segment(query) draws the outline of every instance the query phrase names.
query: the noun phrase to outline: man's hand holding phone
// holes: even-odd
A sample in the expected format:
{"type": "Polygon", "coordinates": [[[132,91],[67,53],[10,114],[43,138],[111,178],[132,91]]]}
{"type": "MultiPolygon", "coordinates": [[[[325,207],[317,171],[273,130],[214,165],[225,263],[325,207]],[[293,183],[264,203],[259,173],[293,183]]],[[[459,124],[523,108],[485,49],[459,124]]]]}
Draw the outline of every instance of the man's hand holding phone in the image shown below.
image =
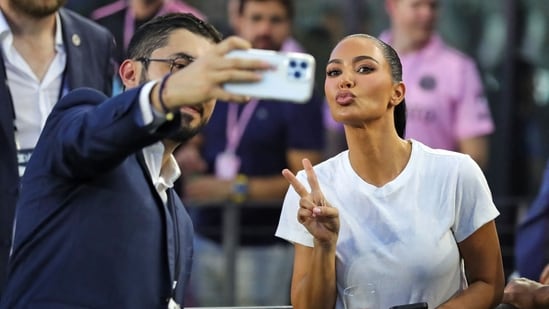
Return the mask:
{"type": "MultiPolygon", "coordinates": [[[[252,45],[246,40],[236,37],[230,37],[213,46],[213,47],[201,56],[191,62],[187,67],[174,73],[166,80],[163,92],[163,101],[168,109],[175,110],[182,106],[199,104],[216,99],[233,102],[247,102],[251,98],[244,94],[233,93],[224,89],[223,85],[227,83],[252,83],[260,81],[263,77],[261,73],[272,69],[272,65],[260,59],[230,59],[225,55],[234,50],[248,50],[252,45]]],[[[151,96],[154,106],[159,106],[158,97],[159,87],[154,87],[151,96]]]]}
{"type": "Polygon", "coordinates": [[[253,49],[248,49],[244,50],[233,50],[226,55],[226,58],[232,59],[253,60],[259,60],[272,64],[272,69],[261,72],[262,77],[260,81],[246,82],[233,82],[225,83],[223,88],[230,93],[247,96],[260,99],[268,99],[298,103],[306,103],[312,95],[314,83],[314,78],[315,60],[313,56],[305,53],[285,52],[279,52],[267,50],[253,49]]]}

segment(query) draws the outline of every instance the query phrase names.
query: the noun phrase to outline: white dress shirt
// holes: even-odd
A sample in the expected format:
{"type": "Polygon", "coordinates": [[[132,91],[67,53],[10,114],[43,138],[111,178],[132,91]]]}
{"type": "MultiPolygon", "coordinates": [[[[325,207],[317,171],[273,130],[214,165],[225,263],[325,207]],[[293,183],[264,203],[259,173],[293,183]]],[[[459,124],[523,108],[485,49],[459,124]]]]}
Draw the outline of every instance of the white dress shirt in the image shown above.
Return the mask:
{"type": "MultiPolygon", "coordinates": [[[[171,155],[165,166],[162,166],[162,162],[164,150],[164,144],[160,141],[156,143],[144,148],[143,153],[146,164],[154,185],[163,202],[167,204],[167,198],[166,189],[173,187],[174,183],[181,174],[178,164],[173,155],[171,155]]],[[[163,115],[154,111],[151,105],[150,98],[150,93],[153,87],[159,81],[150,81],[142,87],[139,97],[139,102],[144,124],[145,126],[150,125],[154,122],[155,126],[150,129],[154,130],[157,129],[160,125],[166,121],[163,115]]]]}
{"type": "Polygon", "coordinates": [[[143,153],[146,164],[154,185],[163,202],[166,204],[168,200],[166,190],[173,187],[174,183],[180,175],[181,173],[177,163],[173,155],[170,155],[170,157],[166,164],[162,167],[162,159],[164,151],[164,145],[160,141],[143,149],[143,153]]]}
{"type": "Polygon", "coordinates": [[[6,71],[7,82],[11,95],[15,111],[15,125],[17,129],[15,136],[19,149],[28,149],[32,150],[35,146],[41,131],[50,112],[59,99],[61,88],[63,84],[63,74],[66,64],[66,52],[64,47],[60,17],[56,15],[55,49],[56,55],[51,63],[43,80],[39,80],[25,60],[13,45],[13,35],[4,15],[0,11],[0,39],[6,71]]]}

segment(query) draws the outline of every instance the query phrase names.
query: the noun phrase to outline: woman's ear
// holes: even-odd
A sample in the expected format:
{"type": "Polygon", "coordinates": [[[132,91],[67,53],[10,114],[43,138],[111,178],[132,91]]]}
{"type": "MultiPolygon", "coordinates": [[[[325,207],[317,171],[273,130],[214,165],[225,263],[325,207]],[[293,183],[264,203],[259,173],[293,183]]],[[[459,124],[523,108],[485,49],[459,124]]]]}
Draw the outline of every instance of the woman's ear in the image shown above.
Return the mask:
{"type": "Polygon", "coordinates": [[[402,82],[397,82],[393,87],[393,95],[392,95],[390,103],[394,106],[398,105],[399,104],[404,100],[406,89],[405,84],[402,82]]]}
{"type": "Polygon", "coordinates": [[[120,65],[119,70],[119,75],[123,84],[126,89],[133,88],[139,85],[141,73],[140,71],[143,67],[139,63],[138,61],[127,59],[120,65]]]}

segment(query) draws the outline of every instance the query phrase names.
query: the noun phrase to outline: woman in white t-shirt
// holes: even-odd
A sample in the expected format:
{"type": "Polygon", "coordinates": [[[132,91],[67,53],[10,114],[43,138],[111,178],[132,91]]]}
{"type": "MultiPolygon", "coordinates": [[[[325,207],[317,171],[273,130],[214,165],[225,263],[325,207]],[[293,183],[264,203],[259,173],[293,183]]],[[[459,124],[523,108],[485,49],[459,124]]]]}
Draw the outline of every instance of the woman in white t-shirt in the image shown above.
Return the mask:
{"type": "Polygon", "coordinates": [[[503,294],[504,280],[500,248],[494,222],[498,214],[482,171],[469,156],[449,151],[432,149],[417,141],[404,139],[405,119],[405,86],[402,82],[402,68],[397,54],[391,47],[371,36],[360,34],[346,37],[332,51],[326,70],[325,92],[332,116],[335,120],[344,124],[348,150],[313,167],[307,159],[303,160],[304,169],[295,176],[287,169],[282,172],[291,185],[285,199],[276,235],[295,244],[294,268],[290,298],[295,309],[343,308],[343,289],[353,285],[371,283],[376,287],[380,309],[386,309],[392,306],[426,301],[430,308],[492,308],[500,302],[503,294]]]}

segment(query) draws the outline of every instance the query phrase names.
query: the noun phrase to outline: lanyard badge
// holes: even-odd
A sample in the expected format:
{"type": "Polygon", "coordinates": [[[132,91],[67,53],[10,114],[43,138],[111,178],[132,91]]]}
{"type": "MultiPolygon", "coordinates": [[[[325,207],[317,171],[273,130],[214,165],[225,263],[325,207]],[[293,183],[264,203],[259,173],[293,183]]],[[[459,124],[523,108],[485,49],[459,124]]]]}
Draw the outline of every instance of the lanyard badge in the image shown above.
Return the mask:
{"type": "Polygon", "coordinates": [[[239,171],[241,162],[240,158],[236,154],[236,149],[240,143],[245,130],[258,104],[258,100],[254,99],[249,102],[244,108],[239,118],[238,115],[238,105],[232,104],[228,105],[226,135],[227,143],[225,151],[217,155],[215,163],[215,167],[216,177],[220,179],[229,180],[234,179],[237,175],[239,171]]]}

